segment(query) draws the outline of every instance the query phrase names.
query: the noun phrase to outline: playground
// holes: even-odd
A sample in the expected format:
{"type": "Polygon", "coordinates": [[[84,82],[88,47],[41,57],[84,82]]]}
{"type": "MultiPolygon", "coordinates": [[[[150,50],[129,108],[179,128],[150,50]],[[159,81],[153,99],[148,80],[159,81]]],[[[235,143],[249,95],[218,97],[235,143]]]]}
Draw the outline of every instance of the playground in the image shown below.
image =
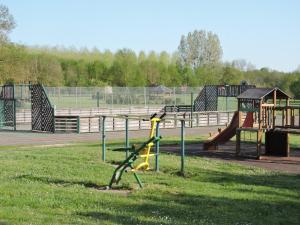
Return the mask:
{"type": "Polygon", "coordinates": [[[241,85],[224,86],[220,85],[205,86],[195,97],[190,93],[190,104],[182,105],[165,105],[154,113],[118,112],[111,109],[104,111],[90,111],[89,116],[79,111],[70,111],[58,114],[42,85],[22,86],[23,87],[4,86],[1,93],[2,106],[0,139],[1,195],[0,223],[7,224],[66,224],[196,224],[299,224],[300,194],[299,190],[300,176],[299,106],[290,104],[290,97],[278,88],[260,89],[253,86],[241,85]],[[236,111],[218,111],[219,98],[229,98],[236,99],[236,111]],[[21,120],[18,109],[23,101],[31,105],[29,121],[21,120]],[[17,97],[23,91],[28,93],[17,97]]]}

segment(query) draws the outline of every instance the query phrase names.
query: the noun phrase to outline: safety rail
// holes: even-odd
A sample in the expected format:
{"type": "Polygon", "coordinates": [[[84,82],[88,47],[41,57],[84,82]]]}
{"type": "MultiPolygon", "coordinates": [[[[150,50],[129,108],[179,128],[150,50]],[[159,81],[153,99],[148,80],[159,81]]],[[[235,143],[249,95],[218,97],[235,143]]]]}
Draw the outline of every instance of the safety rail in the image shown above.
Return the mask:
{"type": "MultiPolygon", "coordinates": [[[[160,127],[167,129],[179,128],[181,125],[179,121],[182,119],[186,119],[186,127],[194,127],[217,126],[224,126],[230,123],[232,117],[235,112],[216,112],[203,112],[183,113],[168,113],[164,120],[160,122],[160,127]]],[[[55,132],[69,132],[86,133],[97,132],[101,129],[99,121],[99,116],[92,116],[70,115],[56,115],[55,118],[55,132]]],[[[106,131],[125,131],[126,122],[123,117],[127,115],[131,117],[131,119],[133,115],[135,118],[128,121],[128,130],[146,130],[150,128],[149,122],[142,119],[150,116],[147,114],[132,115],[122,114],[117,115],[111,115],[106,118],[106,131]]]]}
{"type": "Polygon", "coordinates": [[[80,133],[79,127],[80,121],[79,116],[72,116],[66,115],[68,116],[55,116],[55,132],[67,132],[76,133],[80,133]]]}
{"type": "Polygon", "coordinates": [[[166,105],[164,108],[164,112],[189,112],[194,111],[194,107],[191,105],[166,105]]]}

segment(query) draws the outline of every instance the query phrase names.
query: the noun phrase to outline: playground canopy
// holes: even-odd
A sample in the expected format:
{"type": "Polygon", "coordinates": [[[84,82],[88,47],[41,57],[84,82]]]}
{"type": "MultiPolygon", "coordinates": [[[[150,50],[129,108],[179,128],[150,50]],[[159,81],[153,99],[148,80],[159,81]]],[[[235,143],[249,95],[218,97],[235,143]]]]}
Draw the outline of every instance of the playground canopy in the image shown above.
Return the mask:
{"type": "Polygon", "coordinates": [[[276,101],[279,100],[286,100],[286,105],[290,104],[287,102],[289,102],[290,96],[278,88],[253,88],[249,89],[237,96],[238,102],[238,110],[240,111],[249,112],[262,111],[262,106],[267,107],[276,107],[276,101]],[[273,104],[268,104],[271,103],[273,104]]]}
{"type": "Polygon", "coordinates": [[[278,88],[251,88],[253,89],[249,89],[237,96],[238,99],[251,99],[255,100],[262,99],[273,99],[274,93],[276,90],[276,99],[288,99],[291,97],[288,95],[280,89],[278,88]]]}

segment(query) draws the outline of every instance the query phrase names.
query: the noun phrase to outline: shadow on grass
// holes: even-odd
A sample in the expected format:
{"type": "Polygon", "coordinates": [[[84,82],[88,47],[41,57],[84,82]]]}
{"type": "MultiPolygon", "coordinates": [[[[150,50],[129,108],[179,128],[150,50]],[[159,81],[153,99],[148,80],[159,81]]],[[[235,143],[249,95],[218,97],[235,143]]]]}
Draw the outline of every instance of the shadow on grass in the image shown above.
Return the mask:
{"type": "MultiPolygon", "coordinates": [[[[24,174],[24,175],[17,176],[16,179],[25,179],[27,180],[39,182],[47,184],[53,184],[65,187],[77,185],[83,186],[87,188],[90,188],[100,190],[106,190],[106,185],[99,185],[95,183],[83,181],[74,181],[58,179],[46,177],[42,177],[34,176],[28,174],[24,174]]],[[[124,188],[126,187],[120,187],[120,189],[124,188]]]]}
{"type": "Polygon", "coordinates": [[[227,185],[235,184],[236,185],[251,185],[269,187],[274,188],[278,188],[295,191],[299,191],[300,179],[300,174],[290,174],[272,173],[268,173],[264,175],[252,173],[250,174],[233,174],[232,172],[220,171],[214,171],[205,169],[201,169],[194,174],[189,175],[190,179],[201,182],[206,182],[227,185]]]}
{"type": "Polygon", "coordinates": [[[1,221],[0,219],[0,225],[9,225],[9,223],[4,221],[1,221]]]}
{"type": "Polygon", "coordinates": [[[229,172],[223,172],[208,170],[202,170],[189,179],[199,183],[190,183],[190,185],[198,186],[205,185],[211,186],[212,183],[225,187],[225,191],[223,192],[211,189],[211,194],[205,194],[198,191],[186,193],[184,190],[190,190],[183,182],[178,183],[182,191],[177,193],[159,190],[149,192],[145,189],[130,197],[130,201],[112,201],[109,205],[110,212],[103,210],[90,210],[77,212],[77,215],[89,218],[98,222],[107,222],[119,224],[144,224],[148,225],[161,224],[165,225],[206,224],[299,224],[300,218],[299,183],[300,185],[300,175],[268,174],[233,174],[229,172]]]}
{"type": "Polygon", "coordinates": [[[109,204],[110,212],[104,211],[81,211],[76,213],[77,215],[90,218],[99,222],[107,222],[119,224],[140,224],[153,225],[158,224],[171,225],[176,224],[180,225],[189,224],[298,224],[300,217],[298,210],[300,209],[299,204],[287,201],[279,201],[281,202],[246,199],[233,199],[233,198],[198,195],[184,193],[184,194],[163,193],[159,192],[148,196],[143,195],[143,201],[137,198],[135,203],[121,202],[109,204]]]}

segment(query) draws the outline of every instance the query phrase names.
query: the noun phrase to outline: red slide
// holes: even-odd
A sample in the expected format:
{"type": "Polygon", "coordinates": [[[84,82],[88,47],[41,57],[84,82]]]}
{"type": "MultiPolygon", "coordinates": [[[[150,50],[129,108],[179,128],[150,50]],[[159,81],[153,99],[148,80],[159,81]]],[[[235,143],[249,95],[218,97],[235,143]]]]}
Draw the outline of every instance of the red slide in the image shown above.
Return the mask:
{"type": "MultiPolygon", "coordinates": [[[[227,127],[215,136],[208,140],[203,143],[203,148],[206,150],[216,150],[218,145],[218,144],[222,144],[228,141],[236,134],[236,130],[238,127],[238,114],[237,110],[234,114],[230,123],[227,127]]],[[[253,113],[247,113],[246,119],[245,120],[243,124],[243,127],[252,127],[253,123],[253,113]]]]}

